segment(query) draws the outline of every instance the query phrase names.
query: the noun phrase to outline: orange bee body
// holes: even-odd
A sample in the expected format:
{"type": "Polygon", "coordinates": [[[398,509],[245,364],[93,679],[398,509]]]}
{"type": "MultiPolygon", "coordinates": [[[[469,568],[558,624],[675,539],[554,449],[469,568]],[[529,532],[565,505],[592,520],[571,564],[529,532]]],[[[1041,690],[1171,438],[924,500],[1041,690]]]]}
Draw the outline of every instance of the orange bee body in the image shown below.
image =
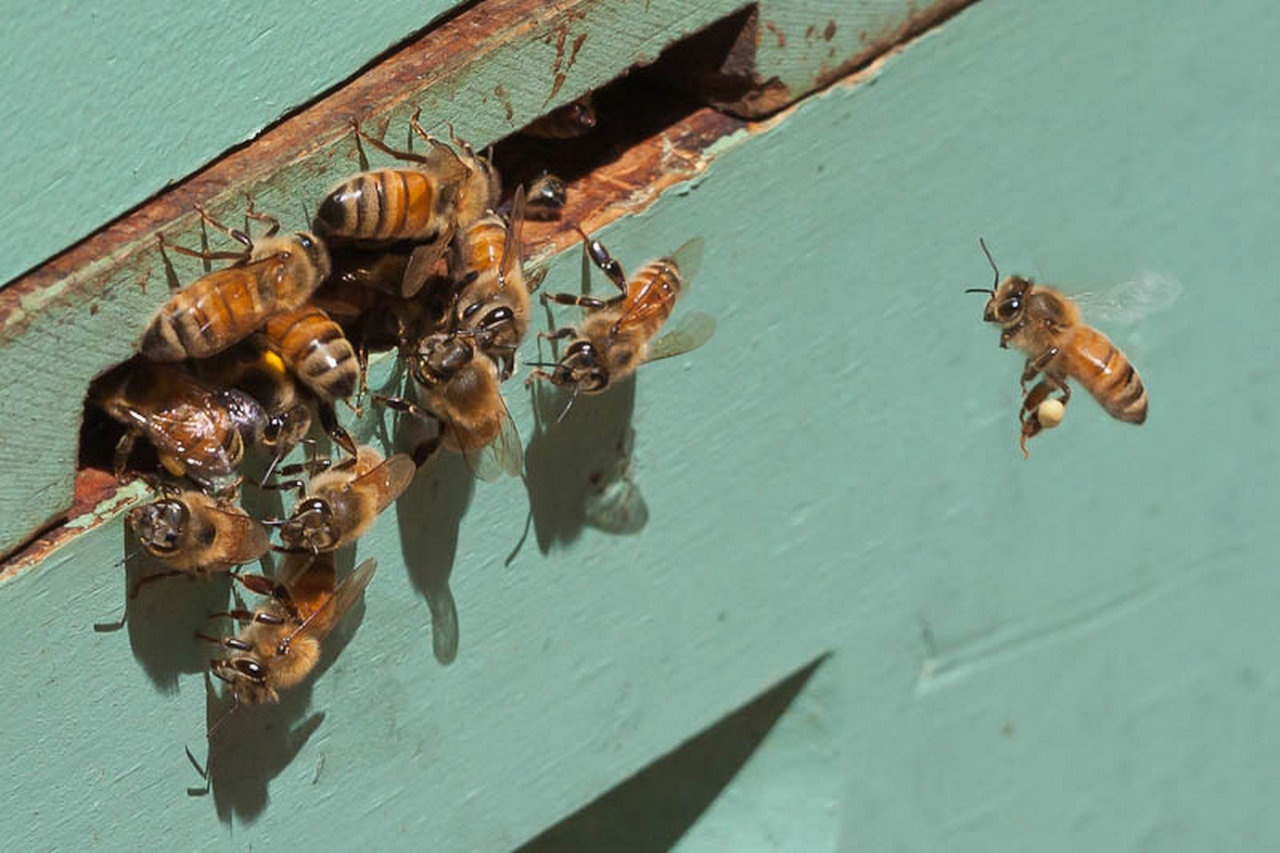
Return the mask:
{"type": "Polygon", "coordinates": [[[548,294],[546,298],[557,303],[578,305],[587,310],[581,327],[564,327],[550,334],[549,338],[571,338],[552,374],[536,369],[532,374],[558,385],[572,386],[576,393],[600,393],[631,374],[643,363],[684,353],[706,342],[715,330],[714,317],[700,313],[687,314],[675,329],[656,338],[701,260],[704,242],[699,238],[687,242],[671,255],[648,263],[629,279],[600,243],[583,235],[588,255],[622,293],[609,301],[569,294],[548,294]]]}
{"type": "Polygon", "coordinates": [[[1025,395],[1019,416],[1022,426],[1020,446],[1027,456],[1026,441],[1045,428],[1035,412],[1055,390],[1063,406],[1069,401],[1071,390],[1066,380],[1075,379],[1110,416],[1127,423],[1142,424],[1147,419],[1148,397],[1143,381],[1128,358],[1102,333],[1084,323],[1078,306],[1062,292],[1017,275],[1000,280],[993,289],[969,289],[991,294],[984,310],[984,320],[1001,326],[1000,347],[1015,347],[1028,355],[1021,379],[1025,395]],[[1025,386],[1039,375],[1042,379],[1028,392],[1025,386]]]}
{"type": "Polygon", "coordinates": [[[206,274],[184,289],[177,291],[157,313],[146,330],[140,348],[141,354],[151,360],[172,361],[211,356],[231,346],[251,334],[275,313],[299,307],[307,301],[330,270],[329,255],[323,244],[311,234],[297,233],[284,237],[269,237],[254,242],[244,261],[206,274]]]}
{"type": "Polygon", "coordinates": [[[355,393],[359,381],[360,367],[354,349],[340,327],[320,308],[309,305],[273,316],[266,324],[263,333],[267,347],[278,354],[287,366],[317,398],[326,403],[348,398],[355,393]]]}

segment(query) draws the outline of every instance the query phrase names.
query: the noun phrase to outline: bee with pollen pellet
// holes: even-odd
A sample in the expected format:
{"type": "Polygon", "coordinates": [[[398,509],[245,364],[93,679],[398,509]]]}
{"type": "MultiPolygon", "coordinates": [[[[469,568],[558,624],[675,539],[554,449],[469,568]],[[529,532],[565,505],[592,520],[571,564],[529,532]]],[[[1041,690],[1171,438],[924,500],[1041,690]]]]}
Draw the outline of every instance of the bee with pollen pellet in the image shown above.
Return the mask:
{"type": "MultiPolygon", "coordinates": [[[[260,602],[213,615],[237,624],[238,632],[219,636],[201,627],[194,635],[220,650],[208,665],[234,706],[278,702],[279,692],[305,680],[315,669],[321,643],[363,594],[377,564],[370,558],[341,578],[333,554],[356,543],[406,490],[420,468],[438,451],[459,454],[477,479],[523,476],[523,447],[501,387],[516,375],[542,273],[525,270],[522,236],[526,218],[552,219],[565,199],[565,184],[546,172],[503,202],[502,181],[491,159],[452,135],[447,143],[427,133],[415,111],[408,124],[422,151],[397,150],[352,122],[352,137],[363,169],[338,182],[319,200],[310,230],[282,234],[279,220],[247,203],[244,228],[229,227],[200,205],[195,210],[206,233],[229,241],[228,249],[190,249],[160,235],[157,240],[172,292],[141,333],[136,356],[93,381],[85,402],[119,433],[111,465],[120,481],[141,477],[158,497],[126,514],[134,536],[159,567],[135,583],[130,599],[162,577],[230,575],[236,587],[258,595],[260,602]],[[396,453],[359,443],[337,415],[340,406],[358,421],[379,410],[435,426],[432,437],[396,453]],[[401,394],[367,394],[370,352],[392,351],[406,386],[401,394]],[[245,488],[298,496],[279,519],[255,515],[240,501],[245,488]],[[170,254],[198,258],[207,271],[180,288],[170,254]],[[365,145],[395,162],[383,168],[366,168],[365,145]],[[266,574],[244,572],[246,564],[269,563],[274,552],[280,567],[266,574]],[[305,463],[284,464],[299,447],[307,450],[305,463]],[[326,455],[317,445],[326,437],[334,449],[326,455]]],[[[601,243],[579,228],[584,254],[620,292],[611,298],[542,293],[544,303],[579,306],[585,313],[581,325],[540,334],[542,338],[569,341],[556,361],[529,363],[528,383],[541,378],[576,395],[602,393],[645,362],[689,351],[711,337],[715,323],[707,314],[687,314],[667,335],[658,335],[702,257],[700,238],[628,276],[601,243]]],[[[162,594],[180,594],[168,583],[162,594]]]]}

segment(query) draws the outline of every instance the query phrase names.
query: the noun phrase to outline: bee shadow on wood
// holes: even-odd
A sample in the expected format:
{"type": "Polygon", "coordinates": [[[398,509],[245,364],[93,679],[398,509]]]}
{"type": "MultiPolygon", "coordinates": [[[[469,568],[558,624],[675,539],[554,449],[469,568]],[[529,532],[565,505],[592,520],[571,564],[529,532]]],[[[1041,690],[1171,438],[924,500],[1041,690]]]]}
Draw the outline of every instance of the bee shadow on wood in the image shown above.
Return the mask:
{"type": "Polygon", "coordinates": [[[540,551],[545,554],[555,545],[575,542],[585,525],[616,535],[637,534],[648,521],[648,508],[629,471],[635,434],[631,424],[635,398],[635,378],[630,376],[600,395],[579,395],[566,413],[570,395],[540,386],[534,390],[535,430],[526,449],[526,480],[534,528],[540,551]]]}
{"type": "Polygon", "coordinates": [[[94,629],[103,633],[126,627],[134,656],[161,693],[172,694],[178,691],[179,674],[201,672],[207,665],[209,653],[193,635],[208,625],[210,614],[224,610],[229,596],[230,578],[226,575],[216,575],[208,580],[183,575],[161,578],[145,584],[133,594],[140,580],[168,571],[168,567],[143,549],[126,524],[122,526],[123,549],[125,553],[123,595],[125,603],[124,616],[117,622],[95,624],[94,629]]]}
{"type": "Polygon", "coordinates": [[[419,471],[418,475],[396,504],[403,558],[412,582],[427,601],[431,625],[433,652],[438,662],[446,666],[455,660],[459,645],[459,626],[455,602],[448,584],[456,556],[459,527],[475,488],[475,479],[461,455],[438,449],[419,471]]]}
{"type": "MultiPolygon", "coordinates": [[[[323,723],[327,713],[322,710],[307,714],[315,680],[322,677],[355,634],[364,617],[364,603],[362,597],[352,607],[335,630],[323,641],[320,659],[315,669],[303,683],[281,693],[278,704],[235,707],[228,695],[208,691],[207,727],[218,726],[212,738],[208,740],[205,766],[195,768],[203,773],[203,786],[194,784],[187,791],[193,797],[212,792],[219,819],[228,826],[235,820],[254,822],[267,807],[269,782],[287,768],[323,723]]],[[[338,554],[339,577],[351,574],[354,552],[349,547],[338,554]]],[[[195,765],[196,747],[188,746],[195,765]]],[[[206,676],[209,683],[218,684],[217,680],[206,676]]]]}

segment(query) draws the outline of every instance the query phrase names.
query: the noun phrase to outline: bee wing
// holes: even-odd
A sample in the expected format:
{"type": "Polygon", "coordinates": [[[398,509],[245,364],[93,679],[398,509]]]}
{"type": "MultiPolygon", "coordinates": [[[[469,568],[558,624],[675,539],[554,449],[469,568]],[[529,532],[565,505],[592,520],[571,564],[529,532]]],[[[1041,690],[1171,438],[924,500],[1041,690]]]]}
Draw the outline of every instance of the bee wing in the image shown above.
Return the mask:
{"type": "Polygon", "coordinates": [[[1167,309],[1179,298],[1184,289],[1183,285],[1174,277],[1150,270],[1144,270],[1135,278],[1101,290],[1084,292],[1073,297],[1087,321],[1124,326],[1134,324],[1149,315],[1167,309]]]}
{"type": "Polygon", "coordinates": [[[521,262],[521,253],[522,249],[521,236],[522,228],[525,217],[525,194],[523,185],[515,187],[506,235],[502,251],[499,279],[504,285],[511,273],[521,262]]]}
{"type": "Polygon", "coordinates": [[[523,468],[523,449],[517,428],[509,411],[503,401],[499,435],[492,442],[474,453],[464,453],[464,457],[473,474],[479,479],[489,482],[495,481],[506,475],[519,477],[523,468]]]}
{"type": "Polygon", "coordinates": [[[379,513],[396,500],[404,491],[414,478],[417,469],[411,457],[404,453],[397,453],[355,480],[350,487],[354,490],[364,487],[372,487],[378,490],[379,498],[377,509],[379,513]]]}
{"type": "Polygon", "coordinates": [[[212,476],[230,474],[234,467],[219,440],[212,422],[200,412],[200,421],[192,417],[193,410],[187,407],[174,410],[160,410],[145,414],[131,408],[126,409],[128,417],[143,429],[148,439],[160,453],[179,459],[185,468],[212,476]]]}
{"type": "Polygon", "coordinates": [[[431,276],[439,260],[443,255],[452,237],[451,230],[447,230],[436,242],[416,247],[410,255],[401,280],[400,296],[407,299],[415,296],[431,276]]]}
{"type": "Polygon", "coordinates": [[[309,631],[317,640],[322,639],[330,633],[344,615],[361,596],[375,572],[377,564],[375,558],[369,558],[362,563],[341,583],[334,590],[331,596],[306,617],[290,635],[290,637],[304,631],[309,631]]]}
{"type": "Polygon", "coordinates": [[[225,517],[225,523],[240,534],[235,545],[228,550],[227,558],[239,565],[257,560],[270,549],[269,532],[265,526],[235,506],[227,507],[213,506],[211,511],[225,517]]]}
{"type": "Polygon", "coordinates": [[[686,289],[690,282],[700,270],[705,250],[705,240],[701,237],[695,237],[684,243],[669,256],[680,271],[682,284],[686,289]]]}
{"type": "Polygon", "coordinates": [[[690,312],[681,316],[674,328],[656,338],[649,344],[642,363],[654,361],[682,354],[700,346],[712,337],[718,324],[712,315],[702,312],[690,312]]]}
{"type": "Polygon", "coordinates": [[[426,139],[429,149],[425,155],[427,167],[445,184],[456,186],[464,181],[471,171],[452,147],[433,136],[427,136],[426,139]]]}

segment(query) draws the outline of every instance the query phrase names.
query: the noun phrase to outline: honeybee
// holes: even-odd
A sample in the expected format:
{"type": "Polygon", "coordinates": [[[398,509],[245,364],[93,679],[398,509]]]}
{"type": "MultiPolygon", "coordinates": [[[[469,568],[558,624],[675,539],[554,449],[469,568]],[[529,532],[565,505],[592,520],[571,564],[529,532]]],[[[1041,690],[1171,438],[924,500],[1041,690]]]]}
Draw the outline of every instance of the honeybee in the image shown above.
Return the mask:
{"type": "Polygon", "coordinates": [[[129,510],[127,521],[145,550],[166,563],[171,570],[149,575],[138,581],[131,594],[135,597],[143,585],[162,578],[183,574],[204,577],[259,559],[270,549],[268,530],[230,500],[211,497],[197,491],[183,490],[129,510]]]}
{"type": "Polygon", "coordinates": [[[243,624],[236,636],[220,638],[197,632],[197,637],[216,644],[226,651],[225,656],[210,660],[211,673],[229,685],[235,705],[278,702],[279,692],[299,684],[317,667],[324,640],[361,596],[376,570],[375,559],[364,560],[342,583],[338,583],[332,554],[298,554],[285,557],[278,584],[260,575],[236,575],[247,588],[267,597],[255,610],[235,609],[221,615],[243,624]]]}
{"type": "MultiPolygon", "coordinates": [[[[431,335],[417,341],[413,349],[405,354],[418,403],[395,397],[375,397],[391,408],[440,424],[439,445],[462,455],[475,476],[484,480],[494,480],[505,474],[518,476],[523,466],[523,451],[518,432],[500,391],[500,378],[496,362],[480,353],[469,339],[457,333],[431,335]]],[[[416,455],[421,463],[436,445],[426,445],[416,455]]]]}
{"type": "Polygon", "coordinates": [[[1146,421],[1148,405],[1146,390],[1138,373],[1126,356],[1103,334],[1084,323],[1076,303],[1057,290],[1017,275],[1002,280],[984,241],[979,242],[995,274],[993,289],[970,288],[966,291],[991,294],[984,310],[984,320],[1001,326],[1000,348],[1007,348],[1010,344],[1028,354],[1020,382],[1025,397],[1018,416],[1021,424],[1020,447],[1025,457],[1029,455],[1025,442],[1046,427],[1037,412],[1053,392],[1064,408],[1072,392],[1067,380],[1076,379],[1113,418],[1138,425],[1146,421]],[[1043,378],[1028,391],[1026,385],[1038,376],[1043,378]]]}
{"type": "Polygon", "coordinates": [[[344,428],[338,424],[333,405],[336,400],[349,398],[356,392],[361,376],[361,367],[353,347],[341,328],[320,308],[309,305],[272,316],[263,328],[262,337],[267,349],[278,356],[288,368],[316,398],[322,426],[348,454],[356,455],[356,445],[344,428]]]}
{"type": "MultiPolygon", "coordinates": [[[[280,524],[280,538],[286,550],[317,553],[336,550],[354,542],[372,526],[378,515],[399,497],[411,482],[417,467],[408,455],[400,453],[385,459],[372,447],[360,446],[355,457],[313,475],[289,519],[280,524]]],[[[301,483],[284,483],[282,487],[301,486],[301,483]]]]}
{"type": "Polygon", "coordinates": [[[262,425],[254,430],[255,443],[272,455],[275,464],[286,456],[308,433],[311,422],[311,410],[303,394],[281,358],[254,338],[239,343],[211,358],[192,361],[192,368],[199,379],[216,387],[235,388],[251,397],[261,408],[261,416],[245,415],[240,420],[258,420],[262,425]]]}
{"type": "Polygon", "coordinates": [[[600,242],[580,230],[588,257],[622,293],[608,300],[573,294],[544,294],[544,301],[580,306],[586,311],[581,327],[564,327],[541,336],[550,339],[572,338],[557,363],[536,365],[528,381],[541,377],[559,386],[572,386],[574,395],[599,393],[631,374],[643,363],[678,355],[702,345],[713,335],[716,324],[712,316],[697,312],[684,315],[673,330],[655,338],[674,308],[675,302],[700,265],[705,242],[700,238],[691,239],[669,256],[651,261],[629,278],[600,242]],[[544,367],[555,368],[550,374],[544,367]]]}
{"type": "Polygon", "coordinates": [[[556,175],[544,171],[535,178],[524,193],[525,218],[545,221],[558,219],[567,202],[567,188],[564,181],[556,175]]]}
{"type": "Polygon", "coordinates": [[[221,493],[234,490],[239,482],[237,469],[244,455],[244,431],[254,435],[262,426],[256,419],[262,410],[246,395],[233,389],[215,391],[204,386],[176,365],[145,361],[121,366],[94,382],[89,391],[89,401],[128,429],[115,448],[115,473],[123,478],[129,456],[138,438],[145,437],[155,448],[161,465],[174,477],[187,477],[209,492],[221,493]]]}
{"type": "Polygon", "coordinates": [[[537,138],[559,140],[575,138],[590,132],[597,125],[597,114],[593,104],[593,93],[589,92],[582,96],[533,121],[523,129],[523,133],[537,138]]]}
{"type": "Polygon", "coordinates": [[[143,336],[139,352],[150,360],[171,361],[212,356],[250,335],[274,313],[300,307],[330,272],[330,259],[325,245],[314,235],[303,231],[277,237],[280,225],[274,218],[253,212],[251,205],[249,215],[270,225],[264,236],[255,240],[244,232],[225,227],[197,206],[202,220],[244,245],[243,251],[206,253],[166,243],[161,235],[161,244],[181,253],[207,259],[233,259],[233,265],[203,275],[186,288],[176,291],[154,316],[143,336]]]}
{"type": "Polygon", "coordinates": [[[449,266],[451,278],[457,283],[456,321],[461,333],[471,337],[479,351],[502,365],[501,379],[505,380],[514,372],[516,352],[528,329],[530,295],[541,281],[525,275],[521,261],[521,232],[525,209],[523,192],[519,187],[514,195],[509,225],[499,214],[490,213],[459,232],[453,244],[449,266]]]}
{"type": "Polygon", "coordinates": [[[316,229],[328,239],[390,245],[407,242],[414,244],[401,279],[400,293],[407,298],[416,294],[431,275],[457,229],[479,218],[497,203],[501,185],[489,160],[474,154],[470,147],[454,139],[461,149],[457,152],[427,133],[419,123],[420,110],[411,117],[410,126],[428,144],[428,154],[396,150],[352,124],[357,136],[395,159],[415,164],[413,169],[386,169],[360,172],[331,189],[317,210],[316,229]]]}

